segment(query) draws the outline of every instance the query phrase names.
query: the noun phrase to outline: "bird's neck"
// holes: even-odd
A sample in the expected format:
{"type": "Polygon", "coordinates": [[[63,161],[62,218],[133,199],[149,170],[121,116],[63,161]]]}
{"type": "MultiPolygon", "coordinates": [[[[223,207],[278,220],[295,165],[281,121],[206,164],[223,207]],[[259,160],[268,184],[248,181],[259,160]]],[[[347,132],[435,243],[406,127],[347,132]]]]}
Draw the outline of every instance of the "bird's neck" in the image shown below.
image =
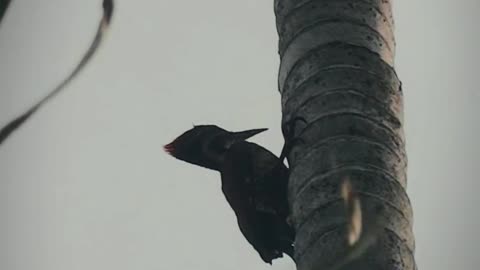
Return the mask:
{"type": "Polygon", "coordinates": [[[208,144],[206,144],[202,147],[202,151],[205,157],[205,164],[207,168],[215,170],[220,171],[221,166],[223,165],[226,157],[226,153],[220,153],[219,151],[215,151],[215,150],[208,146],[208,144]]]}

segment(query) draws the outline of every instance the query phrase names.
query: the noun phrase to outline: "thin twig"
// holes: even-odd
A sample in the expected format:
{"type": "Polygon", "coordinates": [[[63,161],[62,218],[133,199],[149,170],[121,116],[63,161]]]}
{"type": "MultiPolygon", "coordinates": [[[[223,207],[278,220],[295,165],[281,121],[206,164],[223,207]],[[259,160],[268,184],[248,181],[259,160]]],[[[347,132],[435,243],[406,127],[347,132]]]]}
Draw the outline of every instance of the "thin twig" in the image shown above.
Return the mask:
{"type": "MultiPolygon", "coordinates": [[[[113,0],[103,0],[103,15],[94,39],[85,54],[72,72],[62,82],[43,98],[22,114],[3,127],[0,131],[0,145],[15,131],[33,115],[39,109],[62,91],[85,66],[90,60],[101,43],[102,39],[110,24],[110,22],[113,12],[113,0]]],[[[2,9],[3,7],[3,1],[2,3],[2,9]]]]}

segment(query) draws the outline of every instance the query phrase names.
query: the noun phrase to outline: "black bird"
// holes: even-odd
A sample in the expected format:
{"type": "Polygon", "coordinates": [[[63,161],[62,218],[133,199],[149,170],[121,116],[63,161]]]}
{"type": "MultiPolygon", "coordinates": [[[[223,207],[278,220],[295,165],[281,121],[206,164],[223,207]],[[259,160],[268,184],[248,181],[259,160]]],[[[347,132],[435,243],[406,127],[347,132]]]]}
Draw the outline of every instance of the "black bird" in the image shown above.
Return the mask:
{"type": "Polygon", "coordinates": [[[283,252],[293,258],[293,244],[295,233],[293,229],[287,222],[289,211],[287,197],[288,169],[278,157],[260,145],[245,140],[268,129],[255,129],[238,132],[230,132],[214,125],[200,125],[193,128],[184,133],[172,142],[164,146],[164,150],[176,158],[193,164],[221,172],[222,190],[229,204],[235,213],[241,231],[247,240],[259,254],[264,262],[271,264],[273,259],[283,257],[283,252]]]}

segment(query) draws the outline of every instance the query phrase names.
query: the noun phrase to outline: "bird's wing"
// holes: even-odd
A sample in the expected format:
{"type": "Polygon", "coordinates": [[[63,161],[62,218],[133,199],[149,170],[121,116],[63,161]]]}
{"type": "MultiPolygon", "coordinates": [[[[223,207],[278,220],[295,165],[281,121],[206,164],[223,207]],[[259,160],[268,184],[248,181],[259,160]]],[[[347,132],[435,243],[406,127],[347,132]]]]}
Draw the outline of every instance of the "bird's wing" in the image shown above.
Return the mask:
{"type": "MultiPolygon", "coordinates": [[[[272,173],[270,167],[276,163],[277,158],[267,150],[255,144],[247,142],[242,142],[232,145],[228,152],[225,162],[225,169],[229,175],[228,180],[234,182],[229,184],[236,186],[236,192],[243,192],[243,199],[248,200],[249,206],[259,211],[272,214],[277,214],[278,210],[276,206],[275,198],[271,197],[272,188],[270,185],[272,173]]],[[[224,185],[229,183],[222,183],[224,185]]]]}

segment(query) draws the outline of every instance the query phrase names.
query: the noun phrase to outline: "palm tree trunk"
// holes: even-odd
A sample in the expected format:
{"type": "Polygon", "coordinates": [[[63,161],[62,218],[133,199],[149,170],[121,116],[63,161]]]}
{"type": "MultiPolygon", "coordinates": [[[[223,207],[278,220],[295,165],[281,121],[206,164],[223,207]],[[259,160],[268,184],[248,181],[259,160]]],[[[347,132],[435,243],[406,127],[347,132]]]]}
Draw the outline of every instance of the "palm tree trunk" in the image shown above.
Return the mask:
{"type": "Polygon", "coordinates": [[[289,200],[292,211],[291,218],[296,230],[295,253],[297,269],[304,270],[352,269],[357,270],[395,269],[410,270],[416,269],[414,258],[414,239],[412,231],[412,208],[405,190],[407,184],[405,142],[403,132],[403,101],[401,84],[393,68],[395,47],[391,1],[385,0],[275,0],[275,11],[279,42],[280,65],[278,83],[282,98],[283,124],[295,119],[304,119],[306,123],[298,121],[293,134],[303,140],[295,144],[288,157],[291,170],[289,189],[289,200]],[[359,241],[351,247],[347,241],[347,226],[349,222],[340,192],[341,181],[348,178],[361,203],[363,231],[359,241]]]}

